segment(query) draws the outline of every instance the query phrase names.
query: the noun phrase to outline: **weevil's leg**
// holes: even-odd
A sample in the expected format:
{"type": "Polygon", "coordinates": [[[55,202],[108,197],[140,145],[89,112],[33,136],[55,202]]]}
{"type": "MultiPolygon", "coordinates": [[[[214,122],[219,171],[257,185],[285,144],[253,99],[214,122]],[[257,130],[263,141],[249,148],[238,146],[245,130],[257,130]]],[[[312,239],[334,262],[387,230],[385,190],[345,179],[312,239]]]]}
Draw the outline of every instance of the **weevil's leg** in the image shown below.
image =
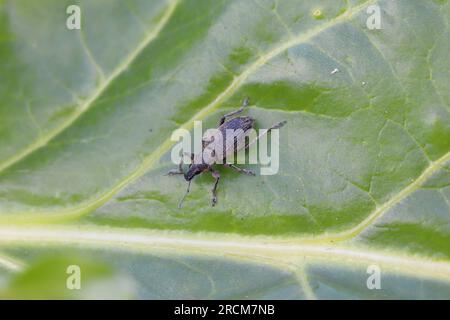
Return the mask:
{"type": "Polygon", "coordinates": [[[219,122],[219,126],[223,124],[225,122],[226,118],[233,116],[240,113],[244,110],[244,106],[241,107],[241,108],[237,110],[224,115],[224,117],[223,115],[219,122]]]}
{"type": "Polygon", "coordinates": [[[232,168],[237,171],[244,174],[253,176],[257,175],[252,171],[247,169],[241,168],[233,164],[229,164],[225,163],[224,166],[232,168]]]}
{"type": "Polygon", "coordinates": [[[190,192],[190,188],[191,182],[193,180],[189,180],[187,189],[183,197],[180,201],[178,205],[178,208],[181,209],[183,203],[186,197],[189,193],[190,192]]]}
{"type": "Polygon", "coordinates": [[[194,153],[184,152],[183,153],[183,154],[189,156],[191,160],[191,163],[194,159],[194,155],[195,157],[194,153]]]}
{"type": "Polygon", "coordinates": [[[182,166],[183,166],[183,158],[182,158],[179,164],[178,169],[178,170],[180,173],[184,173],[182,166]]]}
{"type": "Polygon", "coordinates": [[[217,189],[220,178],[220,173],[217,171],[211,169],[212,176],[216,179],[215,180],[214,186],[212,190],[212,206],[215,206],[217,203],[217,189]]]}
{"type": "Polygon", "coordinates": [[[280,128],[284,126],[287,122],[288,121],[284,120],[273,125],[258,136],[258,137],[251,141],[247,144],[246,143],[245,149],[246,149],[251,145],[253,144],[262,137],[270,132],[271,130],[280,128]]]}
{"type": "Polygon", "coordinates": [[[248,107],[249,102],[249,98],[247,96],[243,101],[242,106],[237,110],[224,115],[220,120],[219,122],[219,126],[223,124],[225,122],[226,118],[233,116],[242,112],[247,105],[248,107]]]}
{"type": "MultiPolygon", "coordinates": [[[[177,169],[173,169],[171,170],[167,173],[165,174],[170,176],[175,175],[184,174],[183,168],[182,167],[184,163],[183,162],[183,158],[181,158],[181,160],[177,169]]],[[[190,156],[191,160],[191,164],[190,164],[191,166],[194,158],[194,154],[193,153],[183,152],[183,156],[184,155],[190,156]]]]}
{"type": "Polygon", "coordinates": [[[272,130],[273,129],[277,129],[283,127],[287,122],[288,121],[284,120],[282,121],[281,121],[271,126],[268,130],[268,132],[272,130]]]}
{"type": "Polygon", "coordinates": [[[184,174],[183,167],[182,169],[183,163],[183,158],[181,158],[181,160],[179,164],[177,169],[173,169],[166,173],[166,175],[171,176],[175,175],[184,174]]]}

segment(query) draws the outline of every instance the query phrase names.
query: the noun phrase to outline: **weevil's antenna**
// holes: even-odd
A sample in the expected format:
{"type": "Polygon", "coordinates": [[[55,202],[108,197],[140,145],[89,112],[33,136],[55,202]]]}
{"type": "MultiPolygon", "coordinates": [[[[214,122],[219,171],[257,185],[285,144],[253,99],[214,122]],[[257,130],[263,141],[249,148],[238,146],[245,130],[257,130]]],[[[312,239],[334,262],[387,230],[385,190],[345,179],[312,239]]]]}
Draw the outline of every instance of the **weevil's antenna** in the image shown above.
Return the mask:
{"type": "Polygon", "coordinates": [[[188,185],[186,192],[183,197],[180,201],[178,205],[178,209],[181,209],[182,205],[184,201],[184,200],[188,194],[190,190],[191,181],[193,180],[189,180],[188,185]]]}

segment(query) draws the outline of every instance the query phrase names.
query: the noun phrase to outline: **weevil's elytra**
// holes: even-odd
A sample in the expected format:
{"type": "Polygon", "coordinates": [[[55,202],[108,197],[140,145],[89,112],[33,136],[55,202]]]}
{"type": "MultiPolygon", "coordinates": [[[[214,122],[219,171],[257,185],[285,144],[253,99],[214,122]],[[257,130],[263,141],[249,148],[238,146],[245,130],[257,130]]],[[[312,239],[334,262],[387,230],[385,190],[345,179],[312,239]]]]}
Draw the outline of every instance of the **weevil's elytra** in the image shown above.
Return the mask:
{"type": "MultiPolygon", "coordinates": [[[[177,169],[169,171],[167,175],[172,175],[183,174],[186,181],[188,181],[188,186],[186,191],[178,206],[180,209],[185,198],[188,194],[190,190],[190,185],[193,178],[198,175],[209,170],[215,180],[212,192],[212,206],[215,206],[217,202],[217,189],[220,178],[219,172],[213,168],[213,165],[220,163],[221,165],[232,168],[241,173],[248,175],[255,176],[253,171],[239,167],[233,164],[226,164],[226,157],[233,155],[238,151],[244,148],[247,148],[262,136],[259,136],[245,145],[245,133],[254,127],[255,119],[249,116],[244,116],[232,117],[243,112],[245,107],[249,105],[249,99],[245,97],[241,107],[237,110],[224,115],[220,120],[218,129],[222,135],[222,137],[227,137],[227,130],[238,130],[239,134],[235,136],[229,141],[225,138],[224,141],[216,141],[213,136],[203,135],[202,144],[203,151],[210,149],[212,152],[203,152],[196,154],[190,154],[192,160],[187,172],[183,172],[183,162],[181,161],[177,169]],[[214,152],[222,143],[223,152],[219,155],[214,152]],[[208,154],[207,158],[204,154],[208,154]]],[[[272,130],[282,127],[287,121],[281,121],[268,129],[262,134],[266,134],[272,130]]]]}

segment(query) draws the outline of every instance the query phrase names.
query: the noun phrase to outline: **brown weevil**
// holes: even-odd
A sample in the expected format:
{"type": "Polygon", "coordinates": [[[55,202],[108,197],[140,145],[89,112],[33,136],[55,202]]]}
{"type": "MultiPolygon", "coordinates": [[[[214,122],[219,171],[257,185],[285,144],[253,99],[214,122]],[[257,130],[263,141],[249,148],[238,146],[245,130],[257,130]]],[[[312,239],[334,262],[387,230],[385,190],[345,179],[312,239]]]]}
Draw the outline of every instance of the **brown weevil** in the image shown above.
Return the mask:
{"type": "Polygon", "coordinates": [[[273,129],[281,128],[287,121],[282,121],[275,124],[251,141],[246,144],[246,133],[250,130],[254,128],[255,119],[249,116],[232,117],[243,112],[245,107],[249,105],[249,99],[245,98],[240,108],[221,117],[217,130],[221,137],[227,137],[227,130],[233,130],[238,133],[230,139],[215,139],[214,135],[204,134],[202,140],[202,151],[197,154],[189,154],[191,158],[191,164],[186,172],[183,171],[183,161],[181,161],[177,169],[170,170],[166,175],[174,175],[183,174],[186,181],[188,181],[188,186],[186,191],[177,208],[181,208],[183,201],[189,192],[192,179],[196,176],[207,171],[211,173],[215,181],[212,191],[212,207],[217,203],[217,188],[220,178],[219,172],[213,168],[213,164],[222,164],[223,166],[231,168],[241,173],[248,175],[255,176],[253,171],[239,167],[231,163],[226,162],[226,157],[234,157],[235,153],[244,148],[246,149],[255,142],[273,129]],[[221,145],[223,152],[215,152],[221,145]]]}

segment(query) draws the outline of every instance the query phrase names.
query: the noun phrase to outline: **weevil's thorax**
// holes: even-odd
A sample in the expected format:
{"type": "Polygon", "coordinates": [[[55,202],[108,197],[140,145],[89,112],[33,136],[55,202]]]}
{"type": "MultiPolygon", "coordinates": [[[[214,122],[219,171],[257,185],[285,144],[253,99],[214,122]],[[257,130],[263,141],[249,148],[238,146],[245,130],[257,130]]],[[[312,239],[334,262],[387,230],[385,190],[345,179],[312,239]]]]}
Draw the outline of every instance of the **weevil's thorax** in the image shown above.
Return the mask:
{"type": "Polygon", "coordinates": [[[193,161],[193,165],[205,164],[204,163],[202,152],[199,153],[194,155],[193,161]]]}
{"type": "Polygon", "coordinates": [[[196,175],[200,174],[208,169],[210,167],[206,164],[192,164],[184,175],[186,181],[189,181],[193,179],[196,175]]]}
{"type": "Polygon", "coordinates": [[[195,160],[200,161],[208,165],[211,165],[217,162],[221,156],[222,152],[220,151],[224,149],[224,141],[225,137],[221,130],[217,129],[211,129],[207,130],[203,136],[202,144],[203,148],[202,153],[202,159],[200,159],[200,154],[196,160],[194,156],[194,164],[195,163],[201,163],[199,162],[195,162],[195,160]]]}
{"type": "Polygon", "coordinates": [[[216,144],[213,142],[206,146],[203,150],[203,163],[210,165],[214,164],[217,160],[217,156],[216,151],[217,144],[216,144]]]}

